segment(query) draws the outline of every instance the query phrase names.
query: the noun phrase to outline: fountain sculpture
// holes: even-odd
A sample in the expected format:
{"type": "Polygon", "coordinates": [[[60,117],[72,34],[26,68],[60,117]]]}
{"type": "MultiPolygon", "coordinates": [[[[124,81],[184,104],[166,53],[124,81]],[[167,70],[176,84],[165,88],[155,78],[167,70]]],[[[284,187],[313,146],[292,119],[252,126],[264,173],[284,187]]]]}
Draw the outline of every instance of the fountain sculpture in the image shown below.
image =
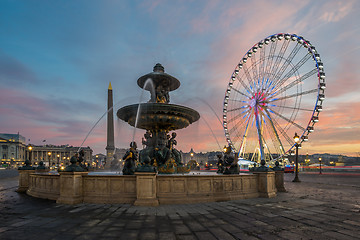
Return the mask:
{"type": "MultiPolygon", "coordinates": [[[[170,136],[169,132],[184,128],[197,121],[200,117],[199,113],[193,109],[180,105],[170,104],[169,92],[177,89],[180,85],[180,81],[174,77],[166,73],[163,66],[158,63],[154,67],[152,72],[141,77],[137,81],[138,86],[151,93],[151,98],[147,103],[133,104],[120,108],[117,113],[118,117],[132,126],[138,128],[147,130],[141,143],[146,147],[139,152],[138,166],[136,171],[157,171],[160,173],[183,173],[191,171],[188,166],[184,166],[181,160],[181,154],[174,146],[178,143],[175,139],[176,133],[172,132],[170,136]]],[[[125,169],[124,173],[129,173],[133,172],[125,169]]]]}

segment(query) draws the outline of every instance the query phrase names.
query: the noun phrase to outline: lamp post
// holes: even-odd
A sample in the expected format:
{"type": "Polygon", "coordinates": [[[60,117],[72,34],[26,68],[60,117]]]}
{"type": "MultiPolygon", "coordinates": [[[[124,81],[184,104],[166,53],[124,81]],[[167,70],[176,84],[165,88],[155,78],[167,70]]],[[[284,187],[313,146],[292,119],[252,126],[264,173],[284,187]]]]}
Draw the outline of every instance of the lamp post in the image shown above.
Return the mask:
{"type": "Polygon", "coordinates": [[[319,174],[322,174],[322,170],[321,165],[322,159],[320,156],[319,161],[319,174]]]}
{"type": "Polygon", "coordinates": [[[57,154],[57,164],[59,168],[60,160],[60,156],[61,155],[57,154]]]}
{"type": "Polygon", "coordinates": [[[295,157],[295,177],[293,181],[291,182],[301,182],[298,177],[298,149],[300,145],[299,143],[300,139],[300,137],[296,134],[298,133],[295,133],[294,138],[296,150],[295,157]]]}
{"type": "Polygon", "coordinates": [[[51,156],[51,152],[48,152],[48,158],[49,156],[48,160],[49,164],[49,169],[51,165],[50,161],[51,159],[50,160],[51,156]]]}
{"type": "Polygon", "coordinates": [[[31,157],[32,146],[30,145],[28,146],[29,154],[29,160],[32,165],[32,155],[31,157]]]}

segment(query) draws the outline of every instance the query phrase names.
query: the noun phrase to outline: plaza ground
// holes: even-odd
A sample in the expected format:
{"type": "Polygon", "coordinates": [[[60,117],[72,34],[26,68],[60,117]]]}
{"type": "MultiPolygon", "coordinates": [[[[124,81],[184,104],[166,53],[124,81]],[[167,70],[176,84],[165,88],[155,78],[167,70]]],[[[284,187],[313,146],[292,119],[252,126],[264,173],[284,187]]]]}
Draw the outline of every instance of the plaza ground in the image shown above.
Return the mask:
{"type": "Polygon", "coordinates": [[[0,240],[15,239],[57,239],[61,240],[74,239],[188,239],[288,239],[360,239],[360,174],[299,174],[301,183],[293,183],[294,174],[285,174],[285,187],[288,192],[284,193],[278,193],[277,197],[269,199],[265,198],[248,199],[226,202],[180,205],[164,205],[157,207],[139,207],[126,204],[89,204],[69,205],[57,204],[53,201],[38,199],[15,192],[18,182],[16,170],[0,170],[0,240]]]}

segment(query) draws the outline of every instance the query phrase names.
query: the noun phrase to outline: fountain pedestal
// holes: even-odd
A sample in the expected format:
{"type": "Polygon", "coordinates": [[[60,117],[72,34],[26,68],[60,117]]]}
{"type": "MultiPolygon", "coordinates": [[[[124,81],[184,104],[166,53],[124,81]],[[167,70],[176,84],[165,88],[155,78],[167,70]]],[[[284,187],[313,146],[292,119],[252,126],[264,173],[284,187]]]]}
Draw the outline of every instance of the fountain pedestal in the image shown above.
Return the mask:
{"type": "Polygon", "coordinates": [[[25,193],[28,189],[29,188],[30,174],[34,173],[36,171],[34,170],[18,170],[19,172],[19,186],[17,190],[16,191],[20,193],[25,193]]]}
{"type": "Polygon", "coordinates": [[[60,196],[57,200],[56,202],[58,203],[69,204],[78,204],[83,202],[84,195],[83,194],[83,176],[89,175],[88,174],[88,172],[60,172],[60,196]]]}
{"type": "Polygon", "coordinates": [[[254,172],[253,174],[258,176],[258,189],[259,195],[260,197],[269,198],[276,197],[277,190],[275,184],[275,172],[271,171],[273,172],[254,172]]]}
{"type": "Polygon", "coordinates": [[[284,186],[284,171],[275,171],[275,182],[276,188],[278,192],[286,192],[286,190],[284,186]]]}
{"type": "Polygon", "coordinates": [[[156,173],[146,172],[135,172],[136,178],[136,188],[137,198],[134,203],[134,205],[141,206],[158,206],[159,202],[156,195],[157,195],[156,186],[156,173]]]}

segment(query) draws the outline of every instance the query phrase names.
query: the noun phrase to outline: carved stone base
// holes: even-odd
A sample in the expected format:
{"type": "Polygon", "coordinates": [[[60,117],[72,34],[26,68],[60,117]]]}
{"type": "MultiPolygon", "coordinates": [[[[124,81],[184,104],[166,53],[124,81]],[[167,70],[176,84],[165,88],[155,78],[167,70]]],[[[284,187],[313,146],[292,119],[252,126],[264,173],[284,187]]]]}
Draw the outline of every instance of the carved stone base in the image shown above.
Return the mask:
{"type": "Polygon", "coordinates": [[[277,193],[276,195],[277,190],[275,184],[275,172],[271,171],[273,172],[254,172],[254,174],[258,176],[258,187],[259,195],[260,197],[269,198],[276,197],[277,193]]]}
{"type": "Polygon", "coordinates": [[[275,182],[276,188],[278,192],[287,192],[284,186],[284,171],[275,171],[275,182]]]}
{"type": "Polygon", "coordinates": [[[19,172],[19,186],[17,190],[16,191],[20,193],[24,193],[28,190],[29,186],[29,184],[30,174],[35,172],[35,170],[18,170],[19,172]]]}
{"type": "Polygon", "coordinates": [[[61,172],[60,175],[60,196],[57,200],[57,203],[71,204],[75,204],[82,203],[83,201],[83,181],[82,176],[89,174],[86,172],[61,172]]]}
{"type": "Polygon", "coordinates": [[[145,172],[135,172],[136,177],[137,199],[135,200],[134,205],[143,206],[158,206],[159,202],[156,195],[156,175],[155,173],[145,172]]]}

